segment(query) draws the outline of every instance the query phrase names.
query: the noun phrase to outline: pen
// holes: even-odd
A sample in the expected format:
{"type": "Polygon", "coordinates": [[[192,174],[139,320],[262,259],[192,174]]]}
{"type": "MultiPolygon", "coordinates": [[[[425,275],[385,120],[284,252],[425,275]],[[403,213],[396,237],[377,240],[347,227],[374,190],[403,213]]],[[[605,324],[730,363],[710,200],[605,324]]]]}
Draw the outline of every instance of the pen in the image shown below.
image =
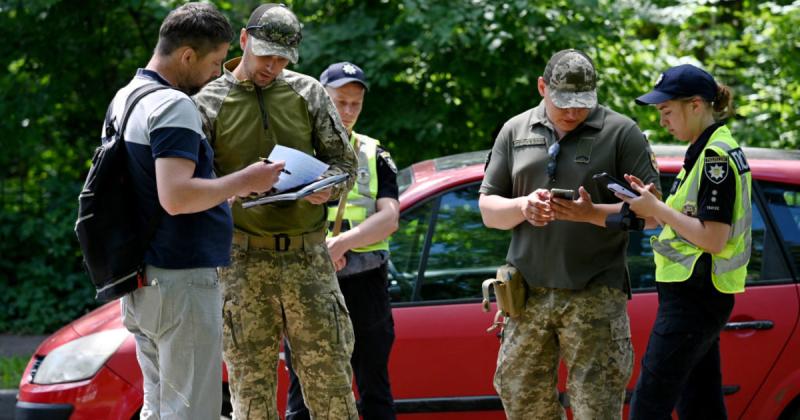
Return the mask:
{"type": "MultiPolygon", "coordinates": [[[[292,173],[286,169],[285,168],[280,171],[288,175],[292,175],[292,173]]],[[[268,159],[262,159],[265,164],[270,164],[274,163],[270,160],[268,159]]]]}

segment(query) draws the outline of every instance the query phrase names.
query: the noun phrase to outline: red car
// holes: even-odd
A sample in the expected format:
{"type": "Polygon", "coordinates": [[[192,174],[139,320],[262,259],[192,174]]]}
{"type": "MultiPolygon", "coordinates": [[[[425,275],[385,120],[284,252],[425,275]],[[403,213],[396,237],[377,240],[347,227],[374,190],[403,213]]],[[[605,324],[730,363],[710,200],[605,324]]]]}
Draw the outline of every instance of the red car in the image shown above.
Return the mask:
{"type": "MultiPolygon", "coordinates": [[[[391,241],[391,287],[397,336],[389,368],[399,417],[418,419],[504,419],[500,401],[493,389],[492,381],[499,341],[496,332],[486,333],[494,314],[481,312],[481,281],[494,275],[495,268],[504,260],[511,232],[488,229],[482,225],[477,202],[486,152],[474,152],[420,162],[400,172],[401,196],[401,224],[391,241]]],[[[800,152],[745,148],[753,175],[753,249],[747,281],[747,292],[737,296],[736,305],[721,339],[724,390],[730,418],[756,419],[800,418],[800,289],[800,152]]],[[[118,302],[112,302],[69,324],[51,336],[37,349],[21,381],[16,411],[17,419],[135,419],[142,402],[142,380],[135,356],[134,338],[121,326],[118,302]]],[[[628,259],[634,293],[629,309],[636,362],[629,389],[633,387],[656,311],[653,258],[648,238],[657,231],[631,232],[628,259]]],[[[665,192],[680,167],[686,147],[655,146],[665,192]]],[[[285,398],[285,376],[282,364],[278,366],[282,383],[278,392],[281,408],[285,398]]],[[[562,403],[569,407],[569,399],[562,393],[562,403]]],[[[562,368],[561,388],[564,392],[564,372],[562,368]]],[[[226,403],[223,415],[231,409],[226,403]]]]}

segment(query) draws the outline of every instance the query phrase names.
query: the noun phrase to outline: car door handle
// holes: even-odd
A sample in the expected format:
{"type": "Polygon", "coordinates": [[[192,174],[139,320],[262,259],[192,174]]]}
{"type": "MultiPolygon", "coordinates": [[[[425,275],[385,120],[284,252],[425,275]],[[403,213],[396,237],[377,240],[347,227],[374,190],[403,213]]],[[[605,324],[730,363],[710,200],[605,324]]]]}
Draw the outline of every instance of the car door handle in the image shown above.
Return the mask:
{"type": "Polygon", "coordinates": [[[727,322],[723,330],[729,331],[750,330],[748,329],[757,330],[768,330],[773,328],[774,324],[772,321],[766,320],[753,320],[755,321],[733,322],[727,322]]]}

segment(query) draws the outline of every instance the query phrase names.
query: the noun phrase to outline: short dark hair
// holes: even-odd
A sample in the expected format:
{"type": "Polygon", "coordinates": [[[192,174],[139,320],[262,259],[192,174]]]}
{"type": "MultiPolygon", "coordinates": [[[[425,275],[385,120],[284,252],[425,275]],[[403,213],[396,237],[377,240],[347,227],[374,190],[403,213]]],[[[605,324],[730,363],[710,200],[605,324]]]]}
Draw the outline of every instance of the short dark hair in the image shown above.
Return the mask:
{"type": "Polygon", "coordinates": [[[202,56],[216,48],[222,43],[230,43],[235,35],[227,18],[211,4],[193,2],[184,4],[170,12],[164,20],[160,28],[158,43],[156,47],[156,53],[163,56],[169,55],[178,48],[184,46],[189,46],[202,56]]]}

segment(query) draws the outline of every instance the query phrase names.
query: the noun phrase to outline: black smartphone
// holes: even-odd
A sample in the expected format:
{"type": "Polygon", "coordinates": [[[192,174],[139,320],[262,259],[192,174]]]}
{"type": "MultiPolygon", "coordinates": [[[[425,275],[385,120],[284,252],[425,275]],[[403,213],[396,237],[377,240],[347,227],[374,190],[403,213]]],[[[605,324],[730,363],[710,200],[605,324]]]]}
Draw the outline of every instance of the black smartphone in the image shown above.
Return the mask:
{"type": "Polygon", "coordinates": [[[562,189],[554,188],[550,190],[550,192],[552,197],[561,198],[563,199],[574,200],[574,190],[568,189],[562,189]]]}
{"type": "Polygon", "coordinates": [[[619,180],[605,172],[593,175],[593,179],[613,192],[622,194],[632,198],[636,197],[640,195],[637,191],[633,190],[628,182],[619,180]]]}

